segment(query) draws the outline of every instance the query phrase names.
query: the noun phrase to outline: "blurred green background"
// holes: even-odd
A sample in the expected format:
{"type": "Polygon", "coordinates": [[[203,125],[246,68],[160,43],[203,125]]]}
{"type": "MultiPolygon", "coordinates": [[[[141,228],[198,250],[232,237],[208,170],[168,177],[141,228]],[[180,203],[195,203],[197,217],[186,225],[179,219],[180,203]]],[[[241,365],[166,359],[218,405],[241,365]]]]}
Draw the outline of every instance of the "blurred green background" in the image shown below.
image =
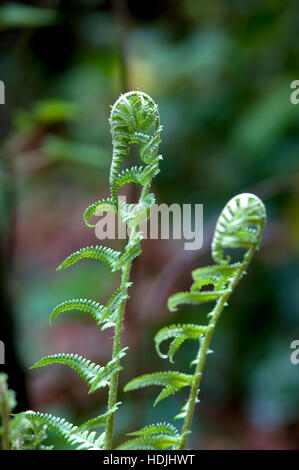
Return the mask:
{"type": "MultiPolygon", "coordinates": [[[[143,241],[143,254],[134,264],[132,297],[128,303],[123,343],[130,347],[121,378],[121,387],[135,375],[170,367],[154,352],[153,335],[161,326],[178,321],[204,321],[206,309],[182,309],[174,315],[167,312],[166,299],[172,292],[189,286],[191,269],[211,262],[209,244],[216,217],[229,198],[245,190],[254,192],[264,200],[268,213],[268,222],[262,247],[220,321],[213,342],[214,355],[209,356],[200,394],[201,402],[196,411],[190,448],[207,449],[299,449],[299,367],[290,363],[290,343],[299,337],[299,285],[298,281],[299,223],[298,165],[299,145],[299,107],[290,103],[290,82],[299,78],[298,3],[294,0],[226,0],[154,0],[150,2],[83,0],[41,0],[21,3],[0,2],[0,78],[5,83],[6,103],[0,107],[1,160],[0,165],[0,233],[1,253],[0,292],[1,300],[0,337],[6,344],[6,364],[3,368],[10,376],[9,385],[16,390],[20,410],[31,409],[56,413],[76,422],[95,415],[105,407],[106,389],[88,398],[86,388],[74,373],[59,366],[30,371],[28,367],[44,355],[59,352],[77,352],[102,365],[111,355],[111,330],[99,335],[94,323],[86,316],[67,315],[49,328],[48,319],[53,307],[67,298],[88,296],[104,303],[119,282],[118,274],[110,275],[102,263],[84,262],[61,274],[54,270],[68,254],[83,246],[97,243],[94,232],[83,225],[82,213],[90,203],[108,195],[108,179],[111,156],[111,141],[108,120],[110,108],[121,92],[137,87],[151,95],[159,105],[163,132],[161,174],[153,181],[158,203],[204,203],[204,247],[198,252],[184,251],[182,242],[149,240],[143,241]]],[[[146,424],[171,419],[181,407],[185,396],[182,392],[153,408],[154,388],[119,396],[124,403],[117,416],[117,442],[124,440],[124,434],[146,424]]],[[[187,371],[196,345],[188,344],[178,354],[175,368],[187,371]]]]}

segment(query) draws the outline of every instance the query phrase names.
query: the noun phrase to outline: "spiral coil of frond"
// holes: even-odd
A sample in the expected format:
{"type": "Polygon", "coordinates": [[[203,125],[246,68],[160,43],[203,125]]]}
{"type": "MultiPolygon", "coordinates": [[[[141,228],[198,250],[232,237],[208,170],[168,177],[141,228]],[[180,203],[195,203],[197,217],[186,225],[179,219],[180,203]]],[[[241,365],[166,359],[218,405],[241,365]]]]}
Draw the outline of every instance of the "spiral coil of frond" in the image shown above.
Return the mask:
{"type": "Polygon", "coordinates": [[[160,141],[160,135],[161,129],[158,108],[152,99],[145,93],[138,91],[132,91],[120,96],[112,108],[110,119],[111,132],[112,136],[113,153],[110,174],[110,182],[111,196],[113,201],[117,206],[117,195],[119,188],[128,182],[140,183],[144,186],[150,184],[151,176],[147,174],[147,178],[142,182],[142,173],[145,175],[151,169],[153,165],[157,165],[160,158],[157,154],[160,141]],[[140,145],[140,157],[145,166],[138,168],[134,168],[121,172],[121,165],[129,155],[130,147],[134,143],[140,145]]]}

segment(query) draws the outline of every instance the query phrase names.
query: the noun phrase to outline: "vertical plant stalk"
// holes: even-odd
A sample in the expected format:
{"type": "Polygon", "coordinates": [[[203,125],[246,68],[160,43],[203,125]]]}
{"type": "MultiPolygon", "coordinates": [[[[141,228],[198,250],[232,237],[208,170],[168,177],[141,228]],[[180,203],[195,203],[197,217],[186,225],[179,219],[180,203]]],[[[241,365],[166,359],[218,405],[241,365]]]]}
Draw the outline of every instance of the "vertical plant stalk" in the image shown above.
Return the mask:
{"type": "Polygon", "coordinates": [[[2,433],[2,449],[5,450],[10,450],[11,446],[10,439],[10,409],[8,401],[6,382],[0,376],[0,393],[2,405],[1,409],[2,425],[3,430],[2,433]]]}
{"type": "MultiPolygon", "coordinates": [[[[116,358],[119,353],[121,349],[122,338],[124,318],[125,309],[126,303],[125,299],[118,308],[116,321],[115,326],[114,341],[113,346],[112,359],[116,358]]],[[[119,370],[111,378],[109,387],[108,406],[108,411],[112,410],[116,406],[117,400],[118,383],[119,375],[119,370]]],[[[115,417],[115,413],[112,413],[107,416],[104,450],[108,450],[112,448],[113,433],[115,417]]],[[[132,263],[132,261],[128,261],[122,268],[121,285],[124,288],[127,283],[129,282],[132,263]]],[[[136,234],[136,230],[132,229],[130,236],[129,241],[133,241],[136,234]]]]}

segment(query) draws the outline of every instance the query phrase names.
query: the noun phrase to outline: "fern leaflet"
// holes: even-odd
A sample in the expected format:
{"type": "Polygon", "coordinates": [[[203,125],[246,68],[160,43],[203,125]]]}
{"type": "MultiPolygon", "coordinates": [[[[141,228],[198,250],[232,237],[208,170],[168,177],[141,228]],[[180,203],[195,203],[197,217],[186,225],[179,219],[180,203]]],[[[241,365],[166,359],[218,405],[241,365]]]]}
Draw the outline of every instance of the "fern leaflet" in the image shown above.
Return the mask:
{"type": "Polygon", "coordinates": [[[156,385],[164,387],[162,391],[158,396],[155,401],[154,406],[164,399],[180,390],[182,388],[191,384],[193,377],[192,375],[184,374],[177,372],[170,371],[168,372],[158,372],[150,374],[146,374],[142,376],[136,378],[132,380],[125,386],[124,391],[129,391],[145,387],[151,385],[156,385]]]}
{"type": "Polygon", "coordinates": [[[56,417],[50,414],[45,413],[33,412],[29,411],[24,413],[24,417],[31,423],[38,423],[45,424],[46,426],[69,444],[73,446],[76,446],[77,450],[102,450],[104,436],[97,437],[96,432],[90,432],[83,430],[81,430],[76,426],[68,422],[64,419],[56,417]]]}

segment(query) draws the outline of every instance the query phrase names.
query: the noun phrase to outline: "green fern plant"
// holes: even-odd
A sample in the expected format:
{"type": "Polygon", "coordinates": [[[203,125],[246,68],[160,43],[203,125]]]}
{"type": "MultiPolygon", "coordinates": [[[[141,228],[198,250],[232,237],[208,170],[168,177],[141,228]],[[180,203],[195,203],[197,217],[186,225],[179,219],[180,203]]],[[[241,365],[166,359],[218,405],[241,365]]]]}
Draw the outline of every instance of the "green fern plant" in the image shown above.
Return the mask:
{"type": "Polygon", "coordinates": [[[111,449],[115,414],[119,405],[117,401],[118,378],[121,368],[120,361],[125,355],[126,348],[121,348],[125,306],[128,298],[128,289],[131,285],[130,280],[130,272],[133,259],[141,253],[142,234],[139,229],[139,225],[149,218],[151,206],[156,199],[149,191],[152,180],[159,172],[159,162],[162,158],[158,153],[161,129],[158,108],[150,96],[139,91],[132,91],[120,96],[112,108],[110,118],[113,152],[110,174],[110,197],[96,202],[89,206],[84,213],[84,220],[88,227],[95,227],[90,222],[91,217],[105,211],[114,212],[130,229],[129,239],[122,253],[103,246],[92,246],[80,249],[66,258],[57,269],[59,271],[69,267],[83,259],[92,259],[104,262],[111,272],[121,271],[121,279],[120,286],[104,306],[89,299],[72,299],[59,304],[53,311],[50,317],[50,323],[61,314],[70,311],[79,310],[90,314],[102,331],[107,328],[114,328],[114,340],[112,358],[105,366],[100,366],[76,354],[57,354],[45,357],[31,367],[35,368],[52,364],[64,364],[76,371],[89,387],[89,394],[101,388],[109,387],[107,412],[78,426],[48,414],[29,412],[25,414],[26,419],[32,423],[42,423],[55,432],[68,443],[79,449],[111,449]],[[118,202],[119,188],[128,183],[134,183],[142,188],[137,205],[118,202]],[[131,144],[138,144],[142,166],[120,169],[129,156],[131,144]],[[100,436],[93,430],[99,427],[105,428],[100,436]]]}
{"type": "Polygon", "coordinates": [[[125,391],[133,390],[152,385],[162,386],[162,390],[155,401],[154,405],[185,387],[190,387],[189,398],[175,419],[184,419],[180,434],[172,425],[165,423],[149,426],[130,435],[137,437],[122,444],[118,449],[164,449],[168,447],[181,450],[185,449],[190,430],[195,407],[198,400],[199,389],[207,355],[210,351],[210,344],[217,322],[233,291],[245,272],[255,252],[259,248],[266,219],[265,207],[260,199],[252,194],[245,193],[234,197],[226,204],[217,222],[212,243],[212,256],[216,264],[212,266],[198,268],[191,273],[194,281],[189,292],[180,292],[171,296],[168,301],[169,311],[175,311],[179,305],[184,304],[198,305],[207,302],[215,302],[214,308],[208,315],[209,322],[205,325],[187,324],[171,325],[160,330],[155,337],[155,346],[159,356],[174,361],[174,355],[182,344],[187,340],[195,340],[199,342],[198,353],[190,365],[196,368],[192,374],[185,374],[175,371],[147,374],[131,380],[125,387],[125,391]],[[245,250],[242,260],[237,262],[231,262],[231,257],[223,251],[227,249],[241,249],[245,250]],[[161,342],[171,340],[167,354],[160,351],[161,342]]]}

